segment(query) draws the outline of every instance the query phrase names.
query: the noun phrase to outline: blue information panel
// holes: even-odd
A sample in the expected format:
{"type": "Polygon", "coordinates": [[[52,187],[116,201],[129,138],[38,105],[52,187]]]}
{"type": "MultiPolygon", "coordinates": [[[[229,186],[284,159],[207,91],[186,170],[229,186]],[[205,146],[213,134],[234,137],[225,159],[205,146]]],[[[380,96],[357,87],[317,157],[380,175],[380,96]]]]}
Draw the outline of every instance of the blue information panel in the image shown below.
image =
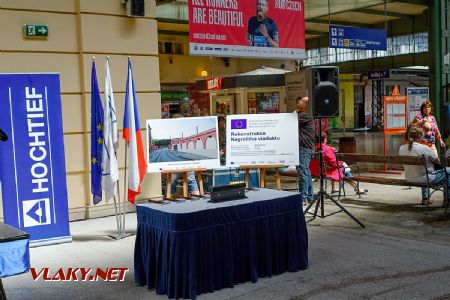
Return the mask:
{"type": "Polygon", "coordinates": [[[71,240],[69,228],[66,176],[63,135],[59,74],[0,74],[0,127],[10,138],[5,142],[0,142],[0,178],[2,185],[3,210],[5,223],[29,233],[31,244],[46,244],[57,243],[71,240]]]}
{"type": "Polygon", "coordinates": [[[330,25],[329,28],[330,48],[358,49],[359,50],[378,50],[387,51],[387,35],[385,30],[350,27],[344,26],[330,25]]]}

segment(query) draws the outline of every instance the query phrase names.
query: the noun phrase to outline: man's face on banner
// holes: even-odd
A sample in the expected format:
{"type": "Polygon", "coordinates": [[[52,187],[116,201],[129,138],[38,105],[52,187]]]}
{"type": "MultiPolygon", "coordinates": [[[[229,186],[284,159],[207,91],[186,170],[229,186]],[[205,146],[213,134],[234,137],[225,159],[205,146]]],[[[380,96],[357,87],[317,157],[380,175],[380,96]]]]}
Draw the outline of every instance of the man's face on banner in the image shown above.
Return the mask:
{"type": "Polygon", "coordinates": [[[268,9],[267,0],[257,0],[256,11],[256,15],[258,19],[260,21],[266,18],[267,17],[267,13],[268,9]]]}

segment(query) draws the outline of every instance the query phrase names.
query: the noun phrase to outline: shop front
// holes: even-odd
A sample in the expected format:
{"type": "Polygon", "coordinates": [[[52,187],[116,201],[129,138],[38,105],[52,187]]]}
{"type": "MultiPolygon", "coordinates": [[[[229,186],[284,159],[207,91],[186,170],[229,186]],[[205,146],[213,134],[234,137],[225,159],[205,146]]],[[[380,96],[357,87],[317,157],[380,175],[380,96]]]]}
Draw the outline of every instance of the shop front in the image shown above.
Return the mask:
{"type": "Polygon", "coordinates": [[[202,80],[196,82],[196,90],[209,95],[210,107],[210,114],[222,117],[231,114],[257,114],[286,112],[285,74],[288,71],[269,68],[263,68],[251,72],[238,75],[231,77],[218,77],[202,80]],[[266,71],[265,74],[260,74],[262,70],[266,71]],[[267,69],[272,69],[269,74],[267,69]]]}

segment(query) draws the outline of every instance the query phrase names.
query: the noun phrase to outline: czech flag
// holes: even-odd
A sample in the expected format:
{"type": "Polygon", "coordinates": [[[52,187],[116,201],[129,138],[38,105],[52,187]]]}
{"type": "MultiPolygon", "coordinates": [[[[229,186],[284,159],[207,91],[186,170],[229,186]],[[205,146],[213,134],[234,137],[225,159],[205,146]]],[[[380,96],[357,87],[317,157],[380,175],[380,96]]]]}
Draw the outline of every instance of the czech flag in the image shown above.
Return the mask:
{"type": "Polygon", "coordinates": [[[128,59],[128,71],[126,91],[123,130],[123,137],[126,141],[128,146],[128,160],[129,164],[128,177],[128,201],[134,204],[136,195],[140,194],[140,184],[142,181],[146,172],[146,166],[143,143],[140,128],[140,124],[133,77],[131,63],[128,59]]]}

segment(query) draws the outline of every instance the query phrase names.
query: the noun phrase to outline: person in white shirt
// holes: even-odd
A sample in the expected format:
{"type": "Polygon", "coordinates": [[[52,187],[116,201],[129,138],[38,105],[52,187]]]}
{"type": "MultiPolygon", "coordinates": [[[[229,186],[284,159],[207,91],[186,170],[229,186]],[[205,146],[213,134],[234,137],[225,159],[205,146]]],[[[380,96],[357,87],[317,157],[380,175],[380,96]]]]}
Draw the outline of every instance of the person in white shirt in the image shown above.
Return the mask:
{"type": "MultiPolygon", "coordinates": [[[[414,126],[410,131],[409,135],[408,142],[400,147],[399,151],[399,155],[412,156],[420,156],[424,155],[426,158],[426,166],[429,173],[429,177],[431,185],[439,185],[446,181],[446,177],[445,170],[434,170],[434,163],[440,164],[439,157],[427,146],[419,143],[424,133],[423,129],[414,126]]],[[[405,171],[405,178],[407,181],[419,183],[426,183],[427,181],[425,168],[421,165],[404,165],[405,171]]],[[[429,200],[429,189],[426,187],[422,187],[422,205],[430,204],[433,202],[429,200]]],[[[447,180],[450,185],[450,178],[447,180]]],[[[447,195],[450,195],[448,192],[447,195]]]]}

